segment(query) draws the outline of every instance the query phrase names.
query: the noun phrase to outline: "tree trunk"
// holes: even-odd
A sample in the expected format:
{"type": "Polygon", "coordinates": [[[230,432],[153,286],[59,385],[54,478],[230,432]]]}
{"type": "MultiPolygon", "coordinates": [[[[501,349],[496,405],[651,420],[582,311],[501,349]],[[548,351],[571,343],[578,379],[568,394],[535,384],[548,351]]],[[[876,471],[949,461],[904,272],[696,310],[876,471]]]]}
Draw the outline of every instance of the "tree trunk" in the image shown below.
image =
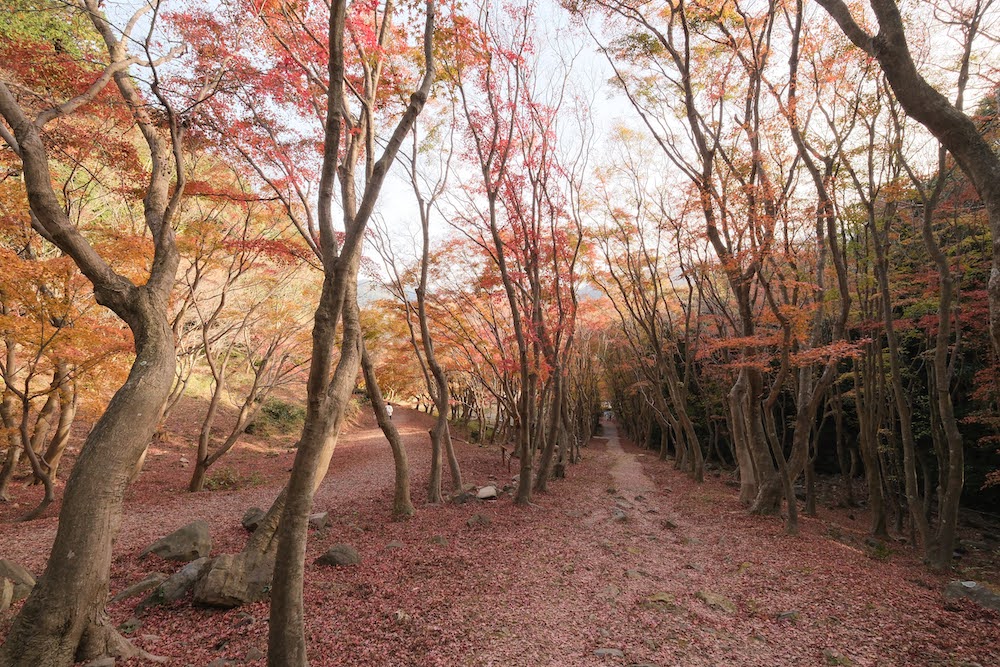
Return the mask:
{"type": "Polygon", "coordinates": [[[374,367],[362,340],[362,365],[365,381],[377,421],[388,441],[393,454],[395,475],[393,510],[393,516],[397,518],[404,518],[412,516],[415,512],[410,496],[410,480],[408,459],[406,450],[402,443],[398,430],[388,414],[383,397],[375,376],[374,367]]]}
{"type": "MultiPolygon", "coordinates": [[[[77,392],[75,381],[65,379],[59,387],[60,413],[56,431],[44,454],[44,465],[51,479],[55,482],[60,462],[70,438],[72,425],[75,419],[77,408],[77,392]]],[[[64,377],[68,377],[70,370],[68,366],[63,372],[64,377]]]]}
{"type": "Polygon", "coordinates": [[[0,652],[0,664],[11,667],[59,666],[72,664],[74,660],[96,657],[86,650],[85,636],[108,636],[104,607],[108,592],[112,546],[120,524],[122,499],[133,467],[152,436],[173,380],[174,350],[172,333],[165,315],[166,303],[158,303],[147,291],[140,290],[131,324],[135,333],[136,358],[125,384],[118,390],[86,440],[67,483],[55,539],[46,569],[19,613],[0,652]]]}

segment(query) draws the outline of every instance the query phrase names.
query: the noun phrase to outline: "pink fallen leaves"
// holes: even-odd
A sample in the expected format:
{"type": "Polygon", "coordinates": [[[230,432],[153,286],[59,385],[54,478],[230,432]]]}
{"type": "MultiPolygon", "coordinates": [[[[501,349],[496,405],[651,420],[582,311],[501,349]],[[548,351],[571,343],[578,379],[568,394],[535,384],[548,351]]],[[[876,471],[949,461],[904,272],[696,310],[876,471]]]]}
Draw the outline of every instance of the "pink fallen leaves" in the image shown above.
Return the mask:
{"type": "MultiPolygon", "coordinates": [[[[774,666],[823,664],[823,650],[852,659],[854,665],[1000,664],[1000,617],[965,604],[945,607],[940,592],[945,579],[931,575],[901,546],[887,563],[870,559],[862,550],[834,540],[825,533],[833,523],[846,535],[866,524],[823,509],[818,519],[805,521],[801,538],[784,537],[780,520],[745,515],[733,490],[714,479],[699,487],[662,462],[629,447],[620,455],[601,441],[584,450],[585,460],[529,508],[515,508],[506,494],[498,502],[418,507],[418,515],[406,522],[390,521],[392,458],[378,431],[365,421],[341,441],[315,509],[331,513],[327,532],[311,534],[307,564],[335,542],[349,542],[361,552],[364,562],[352,568],[307,567],[305,589],[310,653],[314,666],[592,665],[617,664],[774,666]],[[710,606],[698,597],[699,590],[723,596],[736,605],[735,614],[710,606]],[[609,519],[617,497],[628,506],[626,522],[609,519]],[[490,525],[470,527],[465,522],[475,512],[491,517],[490,525]],[[611,473],[620,457],[636,457],[640,464],[611,473]],[[595,657],[598,648],[619,648],[626,658],[595,657]],[[395,540],[405,546],[386,549],[395,540]]],[[[232,491],[192,494],[182,492],[187,472],[176,465],[177,449],[154,458],[130,496],[126,522],[113,571],[113,592],[166,564],[139,561],[137,551],[163,532],[160,527],[210,517],[217,553],[238,549],[246,538],[238,520],[248,505],[268,503],[284,477],[291,454],[266,457],[250,443],[234,453],[233,466],[265,476],[266,485],[232,491]]],[[[150,611],[132,637],[141,647],[179,663],[203,665],[219,658],[243,660],[266,647],[266,602],[224,612],[192,608],[186,601],[150,611]]],[[[0,525],[4,554],[35,567],[51,539],[46,523],[42,530],[0,525]]],[[[401,408],[396,415],[412,458],[417,488],[427,472],[427,417],[401,408]]],[[[464,473],[478,485],[509,478],[497,451],[459,443],[464,473]]],[[[123,623],[131,614],[134,600],[111,607],[113,620],[123,623]]],[[[262,656],[246,664],[265,664],[262,656]]],[[[0,634],[10,619],[0,619],[0,634]]]]}

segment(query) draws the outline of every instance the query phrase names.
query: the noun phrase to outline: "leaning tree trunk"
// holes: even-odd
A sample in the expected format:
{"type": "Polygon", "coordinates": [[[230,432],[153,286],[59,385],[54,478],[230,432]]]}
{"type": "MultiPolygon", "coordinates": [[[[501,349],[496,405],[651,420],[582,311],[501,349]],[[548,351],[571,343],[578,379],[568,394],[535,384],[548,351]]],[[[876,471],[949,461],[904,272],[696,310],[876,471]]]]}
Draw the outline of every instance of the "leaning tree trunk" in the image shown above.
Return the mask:
{"type": "MultiPolygon", "coordinates": [[[[150,170],[143,206],[145,222],[153,240],[154,254],[145,285],[138,286],[116,272],[83,236],[67,215],[52,186],[52,173],[41,131],[46,121],[76,107],[46,111],[31,120],[9,87],[0,80],[0,113],[13,131],[32,215],[32,227],[71,258],[93,286],[96,302],[111,309],[130,327],[137,355],[124,386],[120,387],[86,439],[66,486],[55,539],[46,567],[15,620],[0,653],[0,665],[7,667],[58,667],[105,653],[126,657],[140,653],[117,634],[105,615],[112,547],[120,525],[123,496],[133,470],[151,439],[173,381],[176,345],[166,312],[179,261],[171,221],[185,189],[180,123],[169,107],[164,115],[172,139],[166,142],[150,115],[148,101],[138,92],[127,66],[129,58],[122,34],[111,27],[95,0],[83,0],[87,15],[108,50],[112,78],[149,150],[150,170]]],[[[92,86],[89,92],[93,100],[101,86],[92,86]]]]}
{"type": "Polygon", "coordinates": [[[9,667],[36,667],[40,665],[71,665],[76,658],[85,659],[106,653],[121,654],[120,639],[103,611],[108,594],[112,547],[120,525],[122,502],[127,482],[139,457],[151,438],[174,377],[174,341],[166,314],[166,303],[158,303],[147,291],[139,289],[130,321],[136,339],[136,357],[126,383],[119,389],[89,435],[74,466],[65,489],[55,541],[45,571],[19,613],[0,652],[0,664],[9,667]]]}
{"type": "Polygon", "coordinates": [[[393,455],[395,474],[393,516],[397,518],[404,518],[412,516],[415,512],[410,495],[410,480],[408,459],[406,450],[402,443],[399,433],[395,425],[389,417],[381,391],[378,385],[374,370],[374,366],[362,340],[362,366],[369,395],[378,424],[388,440],[393,455]]]}
{"type": "MultiPolygon", "coordinates": [[[[49,443],[44,455],[44,465],[50,478],[55,482],[60,462],[69,441],[71,430],[77,411],[77,393],[75,381],[69,379],[65,379],[59,387],[59,396],[60,411],[55,434],[49,443]]],[[[60,372],[67,378],[70,372],[68,364],[66,364],[67,368],[60,372]]],[[[61,367],[66,362],[60,362],[61,367]]]]}

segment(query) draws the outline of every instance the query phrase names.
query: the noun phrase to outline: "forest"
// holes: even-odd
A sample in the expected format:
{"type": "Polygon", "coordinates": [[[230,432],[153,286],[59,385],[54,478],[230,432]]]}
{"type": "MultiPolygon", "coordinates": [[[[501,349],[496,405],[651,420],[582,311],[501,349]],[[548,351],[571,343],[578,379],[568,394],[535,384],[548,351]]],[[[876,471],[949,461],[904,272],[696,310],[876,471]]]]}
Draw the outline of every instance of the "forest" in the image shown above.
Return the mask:
{"type": "Polygon", "coordinates": [[[79,0],[0,0],[0,667],[172,665],[940,665],[972,667],[1000,663],[1000,10],[992,0],[79,0]]]}

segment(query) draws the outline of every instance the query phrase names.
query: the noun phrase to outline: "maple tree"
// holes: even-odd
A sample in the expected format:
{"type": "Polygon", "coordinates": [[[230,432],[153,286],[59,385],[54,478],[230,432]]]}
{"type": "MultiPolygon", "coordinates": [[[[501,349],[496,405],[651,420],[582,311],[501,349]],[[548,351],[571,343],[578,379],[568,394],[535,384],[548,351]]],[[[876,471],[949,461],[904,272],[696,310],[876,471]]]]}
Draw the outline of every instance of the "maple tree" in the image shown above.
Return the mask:
{"type": "MultiPolygon", "coordinates": [[[[468,483],[486,475],[526,528],[503,547],[516,560],[548,556],[548,542],[530,530],[566,504],[561,489],[591,493],[601,476],[640,487],[637,504],[669,480],[705,506],[686,509],[705,523],[731,500],[712,478],[725,476],[752,517],[720,517],[710,531],[779,526],[812,545],[819,521],[836,504],[865,508],[876,545],[894,537],[911,542],[934,570],[949,570],[959,546],[961,509],[988,509],[998,496],[998,294],[995,54],[981,46],[994,40],[996,12],[989,0],[899,6],[891,0],[867,4],[674,0],[660,5],[613,0],[556,3],[234,2],[208,7],[181,2],[104,11],[96,0],[12,0],[0,24],[0,284],[2,500],[38,499],[19,519],[34,519],[58,504],[60,462],[78,432],[93,424],[73,462],[46,571],[10,626],[0,664],[64,664],[101,655],[143,656],[113,628],[104,609],[116,566],[112,553],[129,485],[177,474],[143,458],[182,443],[197,459],[185,487],[197,492],[221,457],[264,472],[276,498],[253,535],[211,559],[191,591],[196,604],[229,607],[269,599],[268,664],[304,665],[328,639],[313,631],[308,590],[309,516],[328,471],[358,402],[372,407],[358,425],[390,446],[344,452],[345,481],[335,492],[368,499],[359,480],[377,480],[398,519],[416,512],[410,483],[426,484],[427,516],[398,526],[402,535],[457,515],[442,488],[447,461],[455,505],[470,499],[468,483]],[[269,396],[295,397],[304,384],[305,418],[293,454],[273,464],[238,444],[269,396]],[[610,97],[624,103],[613,121],[578,88],[594,73],[578,71],[571,51],[584,42],[609,75],[610,97]],[[613,428],[689,475],[668,477],[650,456],[640,467],[613,428]],[[400,408],[392,420],[389,402],[414,402],[429,415],[400,408]],[[414,218],[412,252],[405,247],[406,217],[414,218]],[[569,24],[547,30],[560,5],[569,24]],[[561,480],[577,462],[583,479],[561,480]],[[615,465],[601,473],[586,458],[615,465]],[[394,165],[403,181],[388,185],[394,165]]],[[[191,507],[210,507],[206,494],[189,494],[191,507]]],[[[400,633],[411,617],[400,607],[395,616],[400,633]]]]}
{"type": "MultiPolygon", "coordinates": [[[[122,32],[112,27],[95,1],[72,6],[93,27],[86,44],[89,58],[63,58],[64,52],[51,43],[55,61],[102,63],[71,69],[63,87],[45,88],[46,71],[30,67],[11,73],[21,85],[0,81],[0,114],[4,119],[0,135],[20,163],[34,231],[70,257],[93,286],[95,301],[115,312],[133,332],[136,356],[127,380],[117,392],[85,441],[65,489],[60,525],[45,572],[30,595],[0,651],[0,660],[6,664],[68,664],[77,656],[135,653],[103,616],[114,537],[126,485],[153,432],[169,388],[174,368],[174,342],[167,318],[167,304],[179,261],[172,222],[184,190],[185,169],[181,142],[183,122],[154,77],[149,94],[158,101],[165,127],[159,128],[144,94],[128,74],[128,67],[145,65],[155,71],[156,61],[150,41],[143,56],[130,55],[127,42],[141,17],[157,8],[149,5],[132,16],[122,32]],[[62,118],[91,103],[109,104],[112,90],[141,133],[150,161],[142,204],[143,217],[153,248],[151,263],[133,272],[145,279],[138,284],[114,266],[77,227],[53,186],[52,169],[43,135],[62,118]]],[[[204,86],[191,97],[195,103],[212,90],[204,86]]]]}

